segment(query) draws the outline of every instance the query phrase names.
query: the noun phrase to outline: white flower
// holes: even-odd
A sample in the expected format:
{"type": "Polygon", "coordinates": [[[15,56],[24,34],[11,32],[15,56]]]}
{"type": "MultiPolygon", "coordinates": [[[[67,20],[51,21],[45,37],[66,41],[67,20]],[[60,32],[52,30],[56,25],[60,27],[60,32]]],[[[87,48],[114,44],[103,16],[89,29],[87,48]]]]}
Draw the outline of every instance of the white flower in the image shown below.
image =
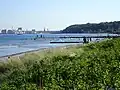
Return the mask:
{"type": "Polygon", "coordinates": [[[71,52],[70,57],[74,57],[76,54],[77,53],[72,53],[71,52]]]}

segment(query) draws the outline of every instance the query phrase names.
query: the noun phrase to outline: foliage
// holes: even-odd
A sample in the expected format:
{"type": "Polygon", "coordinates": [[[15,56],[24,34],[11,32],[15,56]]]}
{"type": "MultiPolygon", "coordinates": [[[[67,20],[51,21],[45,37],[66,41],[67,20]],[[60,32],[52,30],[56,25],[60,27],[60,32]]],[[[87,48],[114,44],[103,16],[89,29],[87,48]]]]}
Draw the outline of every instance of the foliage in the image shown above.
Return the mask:
{"type": "MultiPolygon", "coordinates": [[[[120,90],[120,43],[120,39],[113,39],[111,40],[104,41],[97,43],[92,43],[82,46],[75,46],[67,49],[63,49],[63,51],[65,50],[69,54],[59,54],[51,55],[53,54],[52,50],[47,56],[41,58],[39,54],[41,53],[38,53],[33,55],[31,54],[27,56],[21,57],[19,63],[15,62],[16,61],[9,62],[11,61],[1,64],[0,67],[1,69],[5,67],[4,72],[1,72],[0,83],[1,81],[1,90],[38,90],[42,89],[47,90],[75,90],[103,90],[107,88],[113,88],[117,90],[120,90]]],[[[62,51],[58,52],[61,53],[62,51]]]]}
{"type": "Polygon", "coordinates": [[[68,27],[62,31],[60,32],[65,33],[120,33],[120,21],[116,21],[112,22],[103,22],[96,24],[98,23],[92,23],[82,24],[78,24],[72,25],[68,27]]]}

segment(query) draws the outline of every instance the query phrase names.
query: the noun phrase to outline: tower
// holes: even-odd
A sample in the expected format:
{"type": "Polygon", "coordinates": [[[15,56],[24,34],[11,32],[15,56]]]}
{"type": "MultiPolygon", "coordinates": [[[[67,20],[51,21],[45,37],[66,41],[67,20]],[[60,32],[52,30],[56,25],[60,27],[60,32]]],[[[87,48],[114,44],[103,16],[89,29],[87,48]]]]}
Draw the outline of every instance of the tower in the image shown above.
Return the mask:
{"type": "Polygon", "coordinates": [[[44,33],[46,31],[44,26],[44,33]]]}

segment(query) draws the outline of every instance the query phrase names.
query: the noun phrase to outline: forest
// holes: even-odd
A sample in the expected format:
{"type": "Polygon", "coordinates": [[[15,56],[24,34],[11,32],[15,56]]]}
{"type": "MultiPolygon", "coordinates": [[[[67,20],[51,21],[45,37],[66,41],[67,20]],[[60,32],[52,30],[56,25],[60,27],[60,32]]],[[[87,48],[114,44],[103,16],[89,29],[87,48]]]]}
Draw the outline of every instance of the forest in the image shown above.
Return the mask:
{"type": "Polygon", "coordinates": [[[77,24],[69,26],[60,32],[65,33],[114,33],[119,34],[120,32],[120,21],[115,21],[113,22],[108,22],[94,23],[81,24],[77,24]]]}

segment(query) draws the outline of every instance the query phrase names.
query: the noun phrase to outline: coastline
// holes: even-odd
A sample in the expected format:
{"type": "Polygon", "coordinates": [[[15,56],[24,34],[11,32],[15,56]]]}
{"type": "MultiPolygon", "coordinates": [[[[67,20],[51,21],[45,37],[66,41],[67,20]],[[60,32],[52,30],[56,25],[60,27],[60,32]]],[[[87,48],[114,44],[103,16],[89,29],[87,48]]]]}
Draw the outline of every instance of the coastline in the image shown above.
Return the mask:
{"type": "Polygon", "coordinates": [[[68,45],[60,47],[49,48],[41,50],[33,51],[30,52],[26,54],[18,59],[16,58],[12,58],[10,59],[6,62],[0,63],[0,69],[1,75],[0,79],[2,83],[1,84],[1,88],[5,89],[7,86],[7,90],[10,88],[16,88],[14,89],[21,88],[23,85],[26,86],[21,89],[28,87],[33,90],[33,84],[35,89],[42,88],[44,88],[49,89],[52,84],[51,90],[52,89],[56,89],[60,87],[60,89],[64,89],[65,88],[60,86],[61,82],[57,79],[60,78],[63,83],[61,85],[65,85],[67,87],[72,84],[79,83],[72,88],[77,87],[75,88],[80,89],[79,84],[80,85],[82,85],[81,89],[86,88],[90,87],[91,89],[91,83],[92,81],[95,86],[95,89],[98,89],[100,87],[101,90],[101,85],[103,85],[102,89],[107,87],[107,84],[104,85],[104,81],[108,80],[111,82],[107,83],[111,85],[112,79],[104,76],[110,75],[110,78],[112,74],[116,78],[115,81],[118,81],[120,78],[116,75],[119,75],[120,73],[118,70],[119,59],[115,59],[120,57],[119,52],[120,48],[119,43],[120,45],[120,39],[110,39],[105,41],[105,40],[99,42],[93,42],[86,44],[82,44],[68,45]],[[37,82],[40,81],[38,80],[45,81],[41,86],[41,82],[37,82]],[[111,71],[114,67],[116,67],[114,72],[111,71]],[[94,80],[93,78],[94,74],[95,76],[94,80]],[[106,71],[110,71],[112,72],[106,72],[106,71]],[[104,73],[100,74],[98,74],[102,72],[104,73]],[[67,79],[67,83],[64,83],[66,81],[67,79]],[[83,83],[84,83],[86,84],[84,86],[83,83]],[[99,85],[98,88],[96,86],[99,85]],[[103,82],[100,81],[103,80],[103,82]],[[118,48],[113,48],[116,47],[118,48]],[[90,77],[87,76],[89,75],[90,77]],[[89,84],[87,83],[90,82],[89,84]]]}
{"type": "Polygon", "coordinates": [[[55,47],[47,48],[40,49],[27,51],[13,54],[10,55],[0,56],[0,62],[8,61],[9,59],[14,58],[18,58],[24,56],[25,54],[29,54],[43,52],[52,51],[54,49],[63,49],[76,46],[78,45],[81,46],[84,44],[74,44],[72,45],[68,45],[55,47]]]}
{"type": "MultiPolygon", "coordinates": [[[[59,46],[55,47],[44,48],[40,49],[42,48],[39,49],[27,51],[13,54],[10,55],[0,56],[0,62],[9,61],[7,60],[15,58],[19,59],[21,57],[26,55],[27,54],[39,53],[44,52],[45,53],[46,51],[46,53],[51,51],[54,50],[52,51],[57,50],[62,50],[63,52],[63,49],[77,46],[81,46],[86,45],[90,43],[94,43],[97,41],[93,41],[85,44],[83,43],[79,43],[78,45],[78,43],[70,45],[59,46]]],[[[105,40],[107,39],[102,39],[104,40],[100,40],[100,42],[105,40]]]]}
{"type": "Polygon", "coordinates": [[[11,58],[18,57],[18,58],[25,55],[26,54],[35,53],[43,51],[49,48],[43,48],[45,49],[40,49],[27,51],[18,53],[12,54],[10,55],[0,56],[0,61],[6,61],[11,58]]]}

